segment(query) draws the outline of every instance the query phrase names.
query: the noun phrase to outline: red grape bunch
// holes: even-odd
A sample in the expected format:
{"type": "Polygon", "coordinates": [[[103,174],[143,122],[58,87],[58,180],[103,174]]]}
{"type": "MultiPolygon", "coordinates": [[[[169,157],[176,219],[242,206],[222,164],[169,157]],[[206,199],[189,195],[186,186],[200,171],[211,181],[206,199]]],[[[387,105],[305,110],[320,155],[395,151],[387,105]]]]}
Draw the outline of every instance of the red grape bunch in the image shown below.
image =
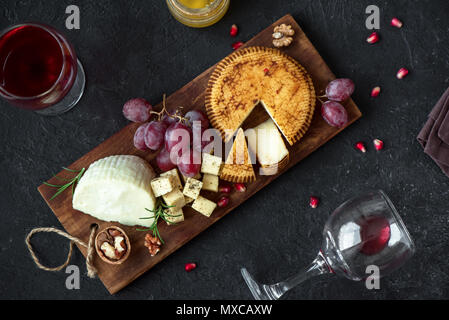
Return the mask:
{"type": "Polygon", "coordinates": [[[142,123],[137,129],[134,136],[134,145],[137,149],[142,150],[160,151],[156,158],[156,162],[160,170],[164,172],[177,167],[184,176],[193,177],[199,173],[201,165],[201,151],[208,142],[203,142],[200,137],[200,143],[192,144],[193,132],[199,133],[201,138],[204,131],[209,128],[209,121],[206,115],[202,112],[198,110],[193,110],[186,113],[184,117],[180,115],[179,108],[175,113],[171,114],[166,110],[165,95],[163,101],[163,109],[159,112],[152,111],[152,107],[145,99],[139,98],[133,99],[126,102],[123,108],[123,115],[130,121],[142,123]],[[149,121],[152,115],[156,115],[155,119],[149,121]]]}
{"type": "Polygon", "coordinates": [[[337,79],[330,82],[327,87],[325,96],[323,96],[328,98],[328,100],[322,104],[321,110],[321,114],[324,120],[331,126],[340,128],[344,126],[348,123],[348,115],[346,110],[340,102],[347,100],[353,93],[355,88],[354,82],[349,79],[337,79]]]}

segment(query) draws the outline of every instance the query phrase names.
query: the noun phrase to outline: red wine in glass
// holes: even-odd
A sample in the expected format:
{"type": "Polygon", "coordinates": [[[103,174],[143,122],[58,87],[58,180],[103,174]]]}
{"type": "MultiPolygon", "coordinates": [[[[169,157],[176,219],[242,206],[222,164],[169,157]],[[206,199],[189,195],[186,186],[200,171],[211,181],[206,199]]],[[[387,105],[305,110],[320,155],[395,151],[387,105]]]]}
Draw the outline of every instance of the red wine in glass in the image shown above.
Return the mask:
{"type": "Polygon", "coordinates": [[[37,111],[42,114],[59,114],[72,108],[79,100],[84,90],[85,78],[84,73],[73,48],[63,35],[51,27],[42,24],[30,23],[13,26],[0,33],[0,96],[10,103],[23,108],[37,111]]]}
{"type": "Polygon", "coordinates": [[[322,248],[314,261],[303,271],[283,281],[270,285],[260,283],[256,281],[246,268],[241,268],[241,273],[255,299],[272,300],[278,299],[288,291],[309,278],[327,273],[333,273],[351,280],[360,281],[367,277],[366,271],[368,266],[377,266],[380,271],[380,278],[401,267],[414,253],[415,247],[410,235],[397,211],[388,197],[383,191],[373,191],[347,201],[337,208],[329,218],[324,228],[322,248]]]}

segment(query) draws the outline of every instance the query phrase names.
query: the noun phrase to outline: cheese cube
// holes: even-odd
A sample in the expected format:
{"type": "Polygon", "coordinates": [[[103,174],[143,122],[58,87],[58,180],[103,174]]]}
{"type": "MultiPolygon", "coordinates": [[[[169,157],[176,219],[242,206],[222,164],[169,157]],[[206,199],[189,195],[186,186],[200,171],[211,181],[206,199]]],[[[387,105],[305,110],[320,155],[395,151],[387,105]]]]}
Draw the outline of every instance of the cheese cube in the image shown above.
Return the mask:
{"type": "Polygon", "coordinates": [[[175,185],[180,189],[182,189],[182,184],[180,180],[178,172],[176,168],[173,169],[160,174],[161,177],[168,176],[172,176],[174,180],[175,185]]]}
{"type": "Polygon", "coordinates": [[[186,205],[192,203],[195,199],[189,197],[184,195],[185,201],[185,203],[186,205]]]}
{"type": "Polygon", "coordinates": [[[194,209],[207,217],[210,217],[217,205],[216,203],[209,200],[201,196],[197,196],[199,197],[193,202],[192,207],[194,209]]]}
{"type": "Polygon", "coordinates": [[[191,178],[187,178],[186,183],[184,187],[183,194],[188,197],[195,199],[198,197],[202,188],[203,184],[201,181],[191,178]]]}
{"type": "MultiPolygon", "coordinates": [[[[193,178],[197,180],[201,179],[201,174],[199,173],[197,174],[193,177],[193,178]]],[[[183,182],[186,183],[186,182],[189,177],[182,175],[183,182]]]]}
{"type": "Polygon", "coordinates": [[[201,172],[214,175],[219,176],[221,167],[222,161],[221,157],[218,157],[210,154],[204,153],[203,152],[203,157],[202,161],[201,172]]]}
{"type": "Polygon", "coordinates": [[[171,176],[163,176],[165,177],[160,177],[156,178],[151,181],[151,186],[155,197],[159,197],[172,191],[176,186],[176,184],[173,177],[171,176]]]}
{"type": "MultiPolygon", "coordinates": [[[[185,201],[183,193],[178,189],[176,187],[174,190],[162,196],[164,200],[168,207],[169,206],[178,209],[180,209],[185,206],[185,201]]],[[[171,209],[174,210],[176,209],[171,209]]]]}
{"type": "Polygon", "coordinates": [[[178,223],[184,221],[184,216],[182,208],[175,210],[170,210],[175,208],[170,208],[166,214],[166,221],[168,225],[170,225],[178,223]]]}
{"type": "Polygon", "coordinates": [[[216,192],[218,192],[219,182],[219,177],[214,175],[208,174],[204,174],[203,179],[202,181],[203,185],[202,189],[205,190],[216,192]]]}

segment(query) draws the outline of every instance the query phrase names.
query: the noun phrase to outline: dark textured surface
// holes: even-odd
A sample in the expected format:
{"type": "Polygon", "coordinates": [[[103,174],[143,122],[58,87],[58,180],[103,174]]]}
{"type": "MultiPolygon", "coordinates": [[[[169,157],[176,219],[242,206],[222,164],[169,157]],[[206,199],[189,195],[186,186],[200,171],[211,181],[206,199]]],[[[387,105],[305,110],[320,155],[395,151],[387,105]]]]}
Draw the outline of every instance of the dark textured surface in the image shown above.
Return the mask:
{"type": "MultiPolygon", "coordinates": [[[[26,1],[0,0],[0,28],[24,21],[41,21],[64,31],[66,5],[79,4],[81,11],[81,30],[64,32],[74,45],[87,73],[88,82],[85,94],[78,106],[70,112],[61,116],[49,118],[12,107],[0,100],[1,169],[0,200],[0,298],[57,298],[84,299],[123,298],[162,299],[173,298],[212,299],[247,299],[251,297],[239,273],[240,266],[245,265],[261,280],[269,282],[285,278],[310,262],[320,247],[322,229],[330,212],[346,199],[365,190],[383,188],[396,205],[416,242],[417,254],[406,266],[381,282],[381,290],[374,292],[366,290],[363,284],[330,276],[314,279],[293,290],[286,297],[290,299],[415,299],[449,297],[449,276],[447,272],[449,257],[449,180],[422,151],[415,138],[432,107],[449,84],[449,22],[447,18],[449,3],[444,0],[359,1],[341,0],[315,1],[232,1],[229,13],[215,26],[201,30],[186,28],[171,17],[163,1],[26,1]],[[240,28],[238,39],[245,41],[286,13],[293,15],[337,76],[353,78],[357,85],[354,99],[365,116],[236,210],[115,296],[110,297],[100,281],[87,279],[81,253],[76,251],[71,262],[81,267],[81,290],[68,291],[65,287],[66,274],[41,271],[35,267],[24,245],[25,234],[35,226],[61,226],[35,188],[65,165],[70,164],[128,123],[121,115],[122,103],[131,97],[142,96],[156,104],[164,92],[170,94],[232,51],[230,45],[234,40],[227,35],[231,24],[236,23],[240,28]],[[381,42],[373,46],[366,44],[365,9],[368,4],[377,4],[381,9],[381,42]],[[312,193],[321,197],[321,204],[317,210],[309,209],[308,198],[312,193]],[[383,139],[387,147],[378,154],[370,144],[373,138],[383,139]],[[403,65],[412,71],[403,81],[396,80],[395,73],[403,65]],[[396,15],[406,24],[401,30],[389,27],[389,20],[396,15]],[[353,144],[360,140],[367,141],[368,153],[362,154],[354,150],[353,144]],[[369,98],[369,92],[375,85],[381,85],[383,92],[378,99],[369,98]],[[196,261],[199,267],[192,273],[184,273],[184,262],[196,261]]],[[[64,261],[68,244],[56,236],[46,235],[34,238],[44,263],[56,264],[64,261]]]]}

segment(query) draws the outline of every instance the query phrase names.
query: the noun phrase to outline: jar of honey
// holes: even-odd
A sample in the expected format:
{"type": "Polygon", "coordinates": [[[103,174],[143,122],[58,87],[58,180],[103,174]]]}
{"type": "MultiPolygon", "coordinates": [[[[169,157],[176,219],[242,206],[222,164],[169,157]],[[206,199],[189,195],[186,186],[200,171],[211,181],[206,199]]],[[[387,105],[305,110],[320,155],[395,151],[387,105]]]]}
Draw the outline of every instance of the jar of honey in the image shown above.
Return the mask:
{"type": "Polygon", "coordinates": [[[229,7],[230,0],[166,0],[169,9],[172,15],[180,22],[191,27],[200,28],[209,26],[219,21],[227,11],[229,7]]]}

